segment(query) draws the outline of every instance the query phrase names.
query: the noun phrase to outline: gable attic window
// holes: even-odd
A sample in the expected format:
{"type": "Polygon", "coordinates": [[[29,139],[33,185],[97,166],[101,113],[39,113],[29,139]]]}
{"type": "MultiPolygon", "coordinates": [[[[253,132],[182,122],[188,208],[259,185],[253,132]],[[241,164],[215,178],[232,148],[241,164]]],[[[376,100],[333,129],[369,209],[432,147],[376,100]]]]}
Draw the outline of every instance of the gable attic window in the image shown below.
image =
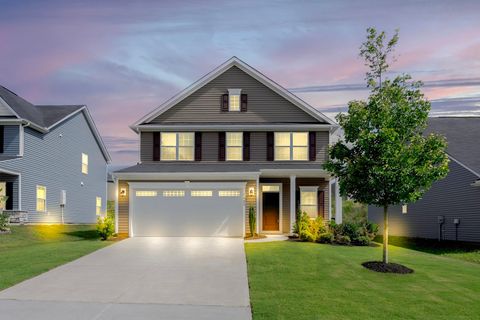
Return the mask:
{"type": "Polygon", "coordinates": [[[229,95],[229,99],[228,110],[231,111],[240,111],[240,103],[241,89],[228,89],[229,95]]]}

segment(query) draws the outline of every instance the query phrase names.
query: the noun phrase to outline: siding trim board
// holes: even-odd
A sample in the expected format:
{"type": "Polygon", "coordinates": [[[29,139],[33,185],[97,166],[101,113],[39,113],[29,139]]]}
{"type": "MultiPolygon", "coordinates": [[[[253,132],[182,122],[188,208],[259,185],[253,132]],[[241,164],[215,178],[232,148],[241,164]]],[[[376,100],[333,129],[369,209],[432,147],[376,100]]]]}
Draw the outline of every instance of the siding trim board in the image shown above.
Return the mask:
{"type": "Polygon", "coordinates": [[[134,131],[139,132],[137,127],[143,123],[148,123],[160,115],[166,112],[180,102],[201,88],[233,67],[237,67],[238,68],[259,82],[309,115],[318,122],[334,126],[334,122],[323,114],[302,100],[261,73],[236,57],[233,57],[191,85],[163,104],[134,123],[131,127],[134,131]]]}

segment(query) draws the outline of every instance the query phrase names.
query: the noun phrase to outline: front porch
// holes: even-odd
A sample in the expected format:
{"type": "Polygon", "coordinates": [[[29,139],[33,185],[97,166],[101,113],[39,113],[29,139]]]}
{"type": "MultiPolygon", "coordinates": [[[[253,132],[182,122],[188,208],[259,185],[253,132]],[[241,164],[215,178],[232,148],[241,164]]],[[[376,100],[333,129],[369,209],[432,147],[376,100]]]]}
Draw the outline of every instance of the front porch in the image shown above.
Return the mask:
{"type": "Polygon", "coordinates": [[[305,177],[293,175],[286,177],[272,177],[261,175],[256,181],[252,181],[247,184],[246,197],[246,235],[251,234],[248,218],[248,208],[255,205],[257,221],[255,232],[258,234],[269,235],[283,235],[292,234],[296,216],[296,211],[300,210],[307,213],[311,218],[321,217],[326,221],[334,220],[341,221],[341,210],[336,210],[336,216],[332,216],[332,201],[336,201],[338,192],[334,192],[334,199],[331,199],[332,192],[332,188],[335,188],[335,183],[328,177],[305,177]]]}

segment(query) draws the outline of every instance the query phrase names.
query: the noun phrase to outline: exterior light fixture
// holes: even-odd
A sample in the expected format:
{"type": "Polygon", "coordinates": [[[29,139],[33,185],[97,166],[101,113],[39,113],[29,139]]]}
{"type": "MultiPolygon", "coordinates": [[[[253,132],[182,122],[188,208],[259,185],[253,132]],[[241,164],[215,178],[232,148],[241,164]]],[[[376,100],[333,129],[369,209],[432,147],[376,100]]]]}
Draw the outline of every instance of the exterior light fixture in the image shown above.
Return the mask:
{"type": "Polygon", "coordinates": [[[255,195],[255,191],[254,187],[249,187],[249,188],[248,192],[249,196],[253,196],[255,195]]]}
{"type": "Polygon", "coordinates": [[[402,205],[402,214],[407,214],[408,209],[406,204],[402,205]]]}
{"type": "Polygon", "coordinates": [[[125,196],[127,195],[127,192],[126,188],[121,188],[120,191],[120,196],[124,197],[125,196]]]}

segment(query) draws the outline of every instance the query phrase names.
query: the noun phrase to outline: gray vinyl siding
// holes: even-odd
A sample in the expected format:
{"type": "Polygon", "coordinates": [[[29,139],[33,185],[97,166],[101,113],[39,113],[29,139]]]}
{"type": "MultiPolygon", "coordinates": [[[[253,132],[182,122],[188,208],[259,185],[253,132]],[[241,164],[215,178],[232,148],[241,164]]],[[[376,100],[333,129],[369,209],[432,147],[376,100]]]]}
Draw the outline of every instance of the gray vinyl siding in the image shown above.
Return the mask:
{"type": "Polygon", "coordinates": [[[15,156],[17,156],[20,152],[20,147],[19,140],[20,130],[19,125],[5,125],[4,128],[4,151],[2,155],[15,156]]]}
{"type": "Polygon", "coordinates": [[[4,161],[0,162],[0,168],[21,173],[21,209],[29,211],[29,221],[34,222],[61,222],[60,197],[61,190],[66,190],[67,202],[64,211],[64,218],[66,223],[94,223],[96,219],[96,196],[102,197],[102,212],[105,211],[107,198],[106,189],[106,161],[83,113],[81,112],[55,127],[49,133],[43,134],[27,127],[24,133],[24,154],[22,158],[4,161]],[[36,212],[36,185],[46,186],[47,192],[47,213],[36,212]],[[82,174],[81,169],[81,153],[87,153],[89,158],[88,175],[82,174]]]}
{"type": "MultiPolygon", "coordinates": [[[[267,161],[267,136],[266,132],[251,132],[250,139],[250,160],[248,163],[262,162],[275,163],[285,163],[285,161],[281,162],[273,161],[267,161]]],[[[202,132],[202,162],[218,162],[218,132],[202,132]]],[[[309,161],[305,161],[314,165],[323,164],[326,160],[328,155],[327,150],[329,142],[329,132],[325,131],[318,131],[316,137],[316,160],[311,162],[309,161]]],[[[142,132],[140,137],[141,141],[140,145],[141,159],[142,163],[153,162],[153,147],[152,138],[153,134],[150,132],[142,132]]],[[[236,162],[240,167],[243,162],[236,162]]],[[[292,163],[292,161],[288,161],[287,163],[292,163]]]]}
{"type": "MultiPolygon", "coordinates": [[[[445,216],[444,232],[444,239],[449,240],[455,240],[455,226],[453,223],[453,218],[460,218],[460,223],[458,230],[458,240],[480,242],[480,188],[471,186],[471,185],[478,177],[460,165],[456,162],[452,160],[449,165],[450,171],[446,178],[435,183],[429,191],[424,195],[422,199],[413,204],[409,204],[407,214],[401,214],[401,209],[399,206],[393,207],[389,210],[389,220],[390,234],[399,236],[414,237],[437,239],[439,234],[438,216],[445,216]]],[[[370,205],[368,214],[369,220],[379,224],[383,230],[383,209],[371,206],[370,205]]]]}
{"type": "Polygon", "coordinates": [[[13,209],[16,210],[19,208],[18,196],[19,186],[19,176],[10,174],[0,173],[0,182],[13,182],[13,195],[10,195],[13,197],[12,201],[13,209]]]}
{"type": "Polygon", "coordinates": [[[201,122],[212,123],[269,123],[318,123],[318,120],[314,118],[296,106],[238,68],[234,66],[183,100],[173,107],[150,122],[151,123],[197,123],[201,122]],[[242,89],[242,94],[248,94],[248,112],[221,112],[220,103],[221,96],[228,93],[228,89],[242,89]]]}

